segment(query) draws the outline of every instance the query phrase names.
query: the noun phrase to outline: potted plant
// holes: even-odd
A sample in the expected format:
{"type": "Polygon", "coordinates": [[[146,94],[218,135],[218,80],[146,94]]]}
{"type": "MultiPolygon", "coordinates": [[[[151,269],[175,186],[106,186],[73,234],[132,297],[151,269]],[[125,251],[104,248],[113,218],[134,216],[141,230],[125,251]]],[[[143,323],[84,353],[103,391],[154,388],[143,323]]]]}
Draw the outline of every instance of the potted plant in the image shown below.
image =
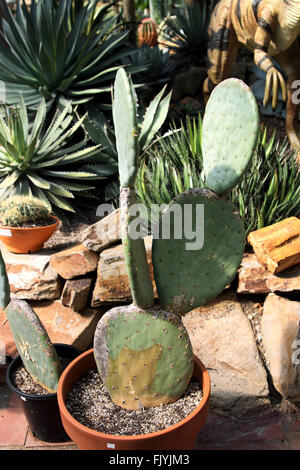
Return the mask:
{"type": "Polygon", "coordinates": [[[57,395],[56,391],[59,377],[64,367],[81,353],[77,348],[66,344],[52,344],[43,325],[34,311],[27,302],[19,299],[10,299],[10,290],[4,261],[0,251],[0,307],[5,310],[19,355],[10,362],[6,374],[6,381],[11,391],[15,393],[20,399],[30,428],[34,436],[42,441],[53,442],[62,442],[70,440],[62,425],[57,400],[57,395]]]}
{"type": "Polygon", "coordinates": [[[250,89],[241,81],[234,79],[226,80],[214,90],[208,103],[203,125],[204,172],[210,189],[191,189],[179,195],[161,213],[158,225],[153,234],[152,261],[155,281],[160,305],[154,303],[153,288],[143,238],[136,234],[141,221],[136,215],[134,183],[138,169],[139,145],[148,134],[156,109],[152,102],[146,112],[141,130],[138,125],[136,99],[131,82],[123,69],[117,72],[114,90],[113,113],[119,162],[122,241],[133,301],[132,305],[115,307],[104,314],[96,327],[93,349],[82,354],[67,367],[60,378],[57,392],[62,421],[67,432],[80,449],[152,449],[193,449],[197,434],[207,419],[210,391],[210,382],[207,369],[194,355],[187,331],[182,320],[183,315],[218,295],[235,276],[243,255],[245,242],[244,228],[233,204],[225,195],[236,183],[247,168],[256,144],[259,128],[258,109],[250,89]],[[128,428],[128,422],[146,415],[146,410],[162,409],[164,413],[186,395],[193,378],[202,390],[202,394],[189,413],[177,422],[167,425],[163,413],[155,430],[142,433],[136,428],[124,435],[124,427],[128,428]],[[106,416],[105,407],[97,405],[90,411],[100,395],[107,393],[115,408],[106,416]],[[89,394],[90,373],[96,374],[91,381],[96,387],[94,394],[89,394]],[[85,409],[89,412],[86,417],[83,396],[90,396],[85,409]],[[115,432],[107,432],[115,419],[115,432]],[[100,410],[99,416],[94,416],[96,408],[100,410]],[[226,125],[219,125],[226,118],[226,125]]]}
{"type": "Polygon", "coordinates": [[[11,198],[0,201],[0,239],[9,251],[16,253],[33,253],[41,250],[44,244],[56,230],[60,221],[56,216],[52,215],[48,205],[40,199],[29,196],[12,196],[11,198]]]}

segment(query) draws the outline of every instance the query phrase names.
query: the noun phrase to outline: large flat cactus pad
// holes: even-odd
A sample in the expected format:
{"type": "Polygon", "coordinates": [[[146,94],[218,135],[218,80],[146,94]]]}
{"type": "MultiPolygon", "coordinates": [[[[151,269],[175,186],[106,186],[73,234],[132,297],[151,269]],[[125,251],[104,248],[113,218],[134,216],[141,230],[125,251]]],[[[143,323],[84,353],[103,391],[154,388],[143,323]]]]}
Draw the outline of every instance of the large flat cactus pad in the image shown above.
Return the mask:
{"type": "Polygon", "coordinates": [[[207,187],[220,195],[227,193],[238,183],[250,163],[257,141],[259,129],[259,115],[257,103],[251,89],[242,81],[234,78],[230,78],[222,82],[214,89],[206,106],[203,122],[202,133],[202,144],[203,166],[207,187]]]}
{"type": "Polygon", "coordinates": [[[99,373],[105,384],[114,403],[124,408],[133,409],[155,406],[176,401],[184,392],[190,381],[193,370],[193,356],[192,347],[186,330],[180,318],[170,312],[166,312],[159,308],[143,310],[133,305],[116,307],[105,313],[98,323],[94,338],[94,354],[99,373]]]}
{"type": "Polygon", "coordinates": [[[177,196],[167,207],[160,217],[158,228],[154,235],[152,251],[152,259],[155,279],[160,305],[166,310],[182,315],[187,312],[202,305],[219,294],[232,280],[235,276],[244,252],[245,235],[243,223],[237,215],[235,208],[231,201],[225,199],[208,190],[202,189],[191,189],[177,196]],[[196,235],[194,241],[190,238],[193,231],[196,235]],[[168,226],[171,231],[168,235],[168,226]],[[190,225],[191,231],[187,230],[190,225]]]}
{"type": "Polygon", "coordinates": [[[36,382],[37,382],[51,393],[56,392],[58,381],[62,371],[61,365],[55,349],[50,340],[48,334],[36,314],[26,301],[17,299],[13,299],[6,309],[6,313],[17,348],[26,369],[36,382]]]}

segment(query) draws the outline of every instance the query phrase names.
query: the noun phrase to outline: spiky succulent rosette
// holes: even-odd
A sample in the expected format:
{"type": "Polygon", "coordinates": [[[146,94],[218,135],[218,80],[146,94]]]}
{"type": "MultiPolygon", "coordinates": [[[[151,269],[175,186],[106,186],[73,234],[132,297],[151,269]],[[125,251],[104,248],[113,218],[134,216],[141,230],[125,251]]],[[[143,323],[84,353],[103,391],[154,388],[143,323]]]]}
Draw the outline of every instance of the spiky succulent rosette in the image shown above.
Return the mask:
{"type": "Polygon", "coordinates": [[[192,347],[186,330],[179,317],[160,308],[140,309],[133,305],[113,308],[100,319],[95,332],[94,341],[95,360],[100,374],[114,403],[124,408],[131,409],[156,406],[176,401],[185,390],[191,378],[193,370],[193,356],[192,347]]]}

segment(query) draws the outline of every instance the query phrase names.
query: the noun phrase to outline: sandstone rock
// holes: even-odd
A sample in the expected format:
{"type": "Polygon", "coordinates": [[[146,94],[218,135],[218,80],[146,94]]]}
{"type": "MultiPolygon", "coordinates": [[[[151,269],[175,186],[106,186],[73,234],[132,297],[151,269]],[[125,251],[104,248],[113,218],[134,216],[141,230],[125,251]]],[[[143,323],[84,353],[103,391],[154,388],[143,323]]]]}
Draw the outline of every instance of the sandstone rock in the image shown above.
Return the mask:
{"type": "Polygon", "coordinates": [[[252,253],[248,253],[244,255],[238,274],[238,284],[237,293],[256,293],[285,292],[291,292],[296,290],[300,290],[300,265],[294,266],[276,275],[271,273],[261,265],[256,255],[252,253]]]}
{"type": "Polygon", "coordinates": [[[99,252],[120,240],[120,227],[119,223],[120,219],[120,209],[118,209],[113,212],[96,223],[89,227],[83,232],[82,239],[82,244],[91,250],[97,252],[99,252]]]}
{"type": "Polygon", "coordinates": [[[39,300],[45,299],[52,300],[60,297],[63,284],[57,273],[50,265],[50,258],[53,252],[49,250],[44,250],[40,253],[26,254],[16,254],[9,252],[1,243],[1,249],[6,268],[9,281],[12,298],[39,300]]]}
{"type": "Polygon", "coordinates": [[[274,386],[279,393],[285,398],[299,400],[300,398],[300,390],[299,386],[300,376],[300,331],[299,327],[300,313],[300,302],[289,300],[274,294],[269,294],[265,300],[261,325],[261,329],[267,365],[271,374],[274,386]]]}
{"type": "Polygon", "coordinates": [[[69,307],[73,310],[78,312],[82,310],[87,306],[87,302],[89,297],[90,290],[92,282],[92,278],[82,278],[76,279],[67,280],[64,287],[61,298],[62,304],[69,307]]]}
{"type": "Polygon", "coordinates": [[[252,232],[248,236],[248,241],[252,246],[254,251],[258,258],[259,262],[273,274],[283,271],[290,267],[300,263],[300,220],[295,217],[289,217],[289,218],[274,224],[252,232]]]}
{"type": "Polygon", "coordinates": [[[203,307],[194,310],[183,316],[183,321],[189,333],[194,352],[208,368],[211,380],[211,403],[212,407],[235,416],[248,416],[260,409],[269,405],[268,395],[269,393],[266,372],[258,353],[252,329],[248,320],[236,298],[236,296],[229,292],[220,296],[203,307]]]}
{"type": "Polygon", "coordinates": [[[87,274],[96,270],[98,262],[98,255],[81,244],[77,244],[70,248],[64,250],[52,255],[50,258],[50,264],[61,277],[65,279],[70,279],[87,274]]]}
{"type": "Polygon", "coordinates": [[[1,351],[2,355],[3,353],[3,349],[5,349],[5,354],[13,358],[17,356],[18,352],[13,338],[7,318],[6,314],[0,307],[0,333],[1,351]]]}
{"type": "MultiPolygon", "coordinates": [[[[131,302],[132,300],[127,272],[126,269],[122,244],[119,244],[115,246],[104,250],[100,255],[95,286],[92,299],[92,306],[96,307],[103,304],[114,302],[131,302]]],[[[155,286],[153,278],[153,271],[151,261],[151,257],[152,237],[145,237],[145,243],[150,271],[153,283],[154,292],[156,296],[155,286]]]]}
{"type": "MultiPolygon", "coordinates": [[[[54,301],[42,301],[44,302],[32,301],[29,302],[43,324],[50,338],[53,343],[61,343],[73,345],[83,351],[87,349],[92,343],[96,326],[105,309],[94,309],[88,308],[79,313],[63,305],[58,299],[54,301]]],[[[4,341],[6,345],[6,354],[13,357],[18,354],[16,348],[5,312],[0,310],[0,335],[1,341],[4,341]]]]}

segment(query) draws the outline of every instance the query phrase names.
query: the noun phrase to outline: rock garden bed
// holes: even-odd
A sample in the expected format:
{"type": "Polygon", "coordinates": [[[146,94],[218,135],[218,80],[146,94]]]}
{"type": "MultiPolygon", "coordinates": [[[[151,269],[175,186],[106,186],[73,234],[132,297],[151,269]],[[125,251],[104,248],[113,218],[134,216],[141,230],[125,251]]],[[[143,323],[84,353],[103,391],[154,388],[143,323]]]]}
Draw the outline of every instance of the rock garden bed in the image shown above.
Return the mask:
{"type": "MultiPolygon", "coordinates": [[[[208,368],[212,382],[211,408],[241,418],[272,408],[281,399],[295,404],[300,398],[300,392],[297,387],[300,372],[297,356],[299,330],[300,304],[297,298],[300,288],[300,265],[295,265],[278,274],[273,274],[260,264],[255,253],[248,247],[235,280],[215,299],[204,306],[190,312],[184,316],[184,323],[189,333],[194,352],[208,368]]],[[[6,265],[13,296],[26,299],[31,303],[45,326],[53,342],[65,342],[85,350],[91,346],[96,324],[103,313],[113,306],[132,302],[122,247],[119,236],[119,210],[93,224],[78,222],[78,227],[70,227],[68,232],[57,233],[42,252],[29,255],[15,255],[2,250],[6,265]],[[67,241],[69,247],[61,250],[67,241]]],[[[5,338],[10,356],[16,354],[8,324],[3,316],[1,320],[0,335],[5,338]]],[[[151,251],[152,239],[148,236],[146,243],[149,264],[151,269],[151,251]]]]}

